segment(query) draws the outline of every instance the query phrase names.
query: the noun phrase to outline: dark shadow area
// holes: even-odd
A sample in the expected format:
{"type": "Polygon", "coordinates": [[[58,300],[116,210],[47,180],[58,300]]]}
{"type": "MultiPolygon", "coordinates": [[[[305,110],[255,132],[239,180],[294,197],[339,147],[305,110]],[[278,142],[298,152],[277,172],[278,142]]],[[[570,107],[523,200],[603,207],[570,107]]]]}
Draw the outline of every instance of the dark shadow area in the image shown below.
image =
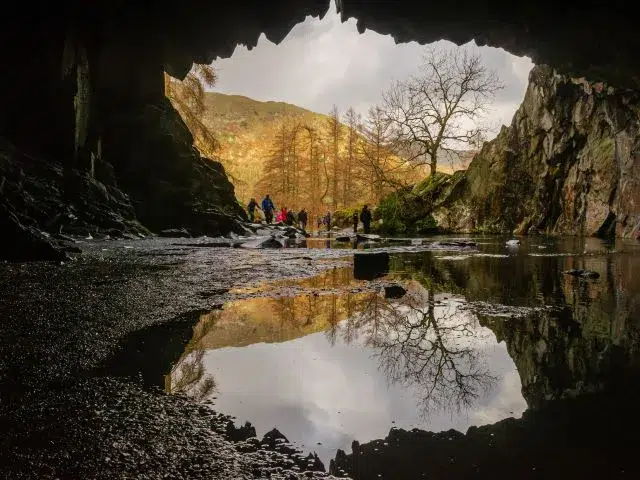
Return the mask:
{"type": "Polygon", "coordinates": [[[164,376],[183,354],[186,346],[193,337],[195,327],[204,311],[192,311],[163,323],[149,326],[143,329],[132,332],[122,341],[117,352],[105,360],[101,366],[94,370],[93,374],[100,376],[108,375],[141,379],[143,384],[147,387],[156,387],[164,389],[164,376]]]}
{"type": "Polygon", "coordinates": [[[354,442],[351,454],[339,453],[331,464],[331,473],[338,475],[345,472],[357,480],[388,478],[416,479],[431,478],[636,478],[640,470],[636,456],[638,442],[636,433],[640,425],[637,410],[640,393],[637,372],[629,372],[628,382],[606,392],[558,401],[537,411],[529,409],[520,420],[508,419],[492,425],[470,428],[466,435],[453,430],[437,433],[416,430],[408,431],[393,428],[385,439],[361,444],[354,442]]]}

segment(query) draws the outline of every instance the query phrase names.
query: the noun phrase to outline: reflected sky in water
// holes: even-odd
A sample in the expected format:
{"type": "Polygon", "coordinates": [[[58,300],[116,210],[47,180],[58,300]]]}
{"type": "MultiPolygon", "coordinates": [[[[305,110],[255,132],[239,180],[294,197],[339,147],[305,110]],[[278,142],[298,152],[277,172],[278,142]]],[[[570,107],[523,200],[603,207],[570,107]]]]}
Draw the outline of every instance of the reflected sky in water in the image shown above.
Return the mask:
{"type": "Polygon", "coordinates": [[[338,448],[349,451],[352,440],[363,442],[386,436],[391,426],[439,431],[452,428],[464,432],[469,426],[493,423],[508,417],[519,417],[529,404],[564,394],[579,372],[559,372],[560,383],[540,378],[535,362],[545,363],[545,344],[523,345],[522,332],[529,325],[552,325],[570,320],[591,328],[600,328],[603,320],[615,319],[618,311],[627,316],[638,309],[638,289],[632,273],[638,266],[637,246],[618,243],[610,245],[594,239],[527,239],[516,249],[506,247],[503,239],[487,237],[476,252],[432,252],[391,256],[390,272],[381,282],[399,282],[408,292],[400,299],[385,299],[382,288],[372,291],[354,279],[351,268],[338,268],[298,283],[294,297],[240,299],[202,317],[192,340],[166,380],[167,391],[188,393],[200,401],[212,397],[215,410],[253,422],[259,436],[275,427],[306,451],[316,451],[326,463],[338,448]],[[598,281],[580,280],[561,274],[566,268],[589,268],[602,274],[598,281]]]}

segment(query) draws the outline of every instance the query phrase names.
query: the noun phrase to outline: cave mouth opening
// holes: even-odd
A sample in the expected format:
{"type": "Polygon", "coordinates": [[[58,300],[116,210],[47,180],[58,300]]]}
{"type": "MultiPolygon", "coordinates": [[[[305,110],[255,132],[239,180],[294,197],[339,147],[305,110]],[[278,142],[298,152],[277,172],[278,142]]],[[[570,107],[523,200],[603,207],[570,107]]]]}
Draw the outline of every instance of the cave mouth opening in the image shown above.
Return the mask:
{"type": "MultiPolygon", "coordinates": [[[[292,28],[279,44],[272,43],[263,32],[253,49],[239,44],[229,58],[217,58],[209,65],[195,64],[182,82],[165,73],[165,92],[193,134],[195,144],[204,156],[221,161],[235,188],[236,197],[244,206],[254,197],[258,202],[268,192],[279,206],[297,210],[305,207],[314,217],[330,210],[346,215],[365,204],[376,204],[393,190],[423,181],[430,173],[430,159],[423,145],[411,145],[404,139],[392,138],[392,130],[401,123],[391,124],[389,96],[398,84],[424,75],[428,67],[440,62],[438,75],[447,74],[449,83],[461,82],[464,72],[455,69],[466,61],[478,61],[478,71],[491,73],[500,87],[492,91],[470,92],[468,106],[472,99],[484,103],[473,115],[458,115],[447,130],[448,138],[439,148],[437,171],[449,174],[466,168],[482,143],[495,137],[502,125],[508,125],[524,96],[533,62],[527,57],[517,57],[500,48],[478,47],[473,41],[461,46],[443,40],[425,46],[415,42],[396,43],[392,37],[367,30],[360,32],[355,18],[343,22],[333,3],[323,17],[308,16],[292,28]],[[384,145],[384,154],[374,153],[374,145],[384,145]],[[472,130],[477,136],[472,140],[467,138],[472,130]]],[[[442,85],[442,92],[420,100],[441,102],[432,113],[446,113],[446,94],[455,91],[454,85],[442,85]]],[[[422,134],[437,136],[436,126],[430,126],[422,134]]],[[[411,104],[415,114],[420,105],[411,104]]],[[[434,119],[428,115],[419,121],[434,119]]]]}

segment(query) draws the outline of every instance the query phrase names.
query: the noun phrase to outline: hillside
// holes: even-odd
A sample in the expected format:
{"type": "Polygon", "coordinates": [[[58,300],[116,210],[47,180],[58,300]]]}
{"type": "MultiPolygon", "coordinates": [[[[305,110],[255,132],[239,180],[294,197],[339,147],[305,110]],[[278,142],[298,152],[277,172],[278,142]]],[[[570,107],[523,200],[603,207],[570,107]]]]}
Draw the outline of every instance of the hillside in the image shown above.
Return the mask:
{"type": "Polygon", "coordinates": [[[238,95],[229,95],[213,92],[207,92],[205,98],[205,112],[203,121],[220,141],[221,147],[219,154],[236,188],[236,196],[245,203],[253,193],[256,184],[262,174],[264,162],[269,155],[273,141],[276,136],[280,121],[287,116],[301,116],[305,122],[319,125],[323,122],[328,121],[328,117],[288,103],[270,101],[264,102],[238,95]]]}
{"type": "MultiPolygon", "coordinates": [[[[263,176],[265,163],[272,154],[274,141],[278,136],[283,122],[292,118],[321,132],[331,120],[330,116],[308,110],[298,106],[282,102],[266,101],[258,101],[241,95],[228,95],[209,91],[205,95],[203,122],[217,137],[221,145],[218,155],[231,177],[236,189],[236,194],[242,203],[246,203],[251,196],[261,196],[262,192],[258,184],[263,176]]],[[[460,155],[443,152],[440,170],[447,172],[466,168],[475,152],[460,152],[460,155]]],[[[425,177],[425,169],[418,168],[404,174],[408,183],[425,177]]],[[[302,142],[308,142],[307,134],[302,133],[302,142]]],[[[395,164],[403,162],[396,157],[395,164]]]]}

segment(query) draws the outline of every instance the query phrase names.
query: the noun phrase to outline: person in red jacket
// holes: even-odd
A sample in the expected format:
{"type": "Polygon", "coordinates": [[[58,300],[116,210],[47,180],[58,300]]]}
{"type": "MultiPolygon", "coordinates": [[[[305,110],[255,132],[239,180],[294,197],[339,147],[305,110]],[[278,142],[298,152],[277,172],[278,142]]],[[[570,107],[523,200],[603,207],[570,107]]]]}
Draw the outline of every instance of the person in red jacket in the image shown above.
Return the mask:
{"type": "Polygon", "coordinates": [[[280,222],[284,223],[286,221],[287,213],[287,207],[283,207],[276,217],[276,222],[280,223],[280,222]]]}

